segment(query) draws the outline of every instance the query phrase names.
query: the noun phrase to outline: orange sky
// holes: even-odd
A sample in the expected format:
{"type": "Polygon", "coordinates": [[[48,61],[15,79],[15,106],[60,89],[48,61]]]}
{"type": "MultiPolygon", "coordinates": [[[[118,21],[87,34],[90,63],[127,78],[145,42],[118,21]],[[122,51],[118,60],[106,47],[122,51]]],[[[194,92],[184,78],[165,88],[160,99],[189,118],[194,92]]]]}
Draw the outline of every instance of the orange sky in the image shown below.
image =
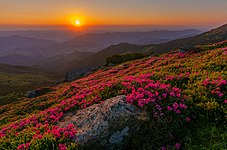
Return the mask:
{"type": "Polygon", "coordinates": [[[227,0],[165,0],[116,0],[112,1],[102,0],[77,0],[79,1],[71,0],[58,1],[56,0],[41,0],[37,1],[25,0],[0,0],[0,24],[70,24],[74,18],[80,18],[85,25],[102,25],[106,24],[131,25],[196,25],[219,24],[227,23],[227,0]]]}

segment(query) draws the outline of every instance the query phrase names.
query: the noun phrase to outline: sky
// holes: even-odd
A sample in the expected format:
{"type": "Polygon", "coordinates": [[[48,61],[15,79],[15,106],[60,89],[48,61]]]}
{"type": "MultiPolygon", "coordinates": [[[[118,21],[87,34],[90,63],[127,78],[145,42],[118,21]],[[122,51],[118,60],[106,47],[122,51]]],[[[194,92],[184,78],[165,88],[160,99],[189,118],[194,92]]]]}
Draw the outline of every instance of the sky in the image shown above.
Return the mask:
{"type": "Polygon", "coordinates": [[[12,24],[17,25],[21,24],[26,25],[39,25],[41,24],[46,25],[71,24],[76,19],[80,19],[84,25],[181,25],[185,26],[200,25],[219,25],[227,23],[227,0],[0,0],[0,25],[12,24]]]}

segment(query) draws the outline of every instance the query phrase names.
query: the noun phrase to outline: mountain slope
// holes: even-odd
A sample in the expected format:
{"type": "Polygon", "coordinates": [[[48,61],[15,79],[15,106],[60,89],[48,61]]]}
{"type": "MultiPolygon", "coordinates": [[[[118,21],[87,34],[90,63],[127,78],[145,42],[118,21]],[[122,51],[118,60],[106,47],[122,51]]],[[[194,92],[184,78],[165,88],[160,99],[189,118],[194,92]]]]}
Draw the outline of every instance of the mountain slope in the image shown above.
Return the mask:
{"type": "Polygon", "coordinates": [[[106,48],[85,58],[80,61],[75,63],[75,62],[70,63],[69,70],[71,69],[75,69],[83,67],[94,67],[101,66],[105,64],[105,61],[106,57],[111,56],[115,54],[131,53],[138,52],[143,52],[143,49],[149,46],[140,46],[132,44],[126,43],[120,43],[122,44],[113,45],[106,48]]]}
{"type": "Polygon", "coordinates": [[[74,51],[74,52],[67,54],[60,54],[48,57],[37,54],[34,53],[33,55],[29,55],[13,54],[9,54],[5,56],[0,56],[0,63],[4,64],[15,65],[28,66],[37,65],[46,69],[55,70],[62,71],[64,70],[65,72],[67,67],[72,61],[75,63],[82,59],[83,59],[94,53],[86,52],[80,52],[74,51]]]}
{"type": "Polygon", "coordinates": [[[157,53],[162,53],[182,47],[189,47],[197,45],[201,45],[206,44],[213,43],[225,40],[227,40],[227,24],[224,25],[215,29],[213,29],[209,31],[192,37],[185,38],[177,40],[175,40],[165,43],[154,46],[151,50],[157,53]]]}
{"type": "Polygon", "coordinates": [[[60,149],[63,147],[75,149],[81,146],[74,144],[76,132],[73,123],[63,128],[56,126],[60,121],[65,120],[70,121],[70,115],[75,113],[80,110],[97,103],[101,103],[107,99],[119,95],[126,95],[127,102],[136,106],[140,110],[148,113],[149,117],[141,116],[141,121],[144,121],[144,125],[140,128],[139,134],[132,138],[128,145],[127,149],[180,149],[226,149],[226,131],[225,126],[226,122],[225,118],[227,105],[227,47],[196,53],[192,52],[182,53],[176,51],[158,56],[151,57],[129,62],[113,67],[103,69],[70,83],[66,83],[53,87],[54,91],[38,97],[30,99],[25,99],[20,102],[0,107],[1,112],[0,115],[1,130],[0,135],[0,147],[14,149],[16,148],[21,149],[25,147],[32,149],[46,149],[56,147],[60,149]]]}
{"type": "Polygon", "coordinates": [[[0,64],[0,105],[10,103],[17,100],[19,98],[24,97],[26,92],[43,86],[54,85],[56,81],[60,79],[60,75],[56,74],[54,74],[50,71],[44,70],[39,67],[35,66],[30,67],[18,66],[8,65],[4,64],[0,64]]]}
{"type": "Polygon", "coordinates": [[[35,63],[43,68],[44,68],[55,71],[56,72],[62,72],[60,73],[65,74],[68,70],[69,66],[78,62],[82,60],[87,58],[88,57],[94,53],[88,52],[84,52],[74,51],[74,52],[66,54],[61,54],[49,57],[45,57],[47,58],[42,62],[35,63]]]}

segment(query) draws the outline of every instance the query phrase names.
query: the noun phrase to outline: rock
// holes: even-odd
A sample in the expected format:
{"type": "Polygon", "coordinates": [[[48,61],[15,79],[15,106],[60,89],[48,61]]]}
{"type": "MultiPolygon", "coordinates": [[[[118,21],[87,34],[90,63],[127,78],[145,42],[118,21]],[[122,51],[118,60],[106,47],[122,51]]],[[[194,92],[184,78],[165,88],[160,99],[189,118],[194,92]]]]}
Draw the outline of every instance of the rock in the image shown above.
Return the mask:
{"type": "Polygon", "coordinates": [[[65,80],[63,81],[67,82],[71,82],[82,77],[95,70],[96,68],[97,67],[90,68],[92,67],[83,67],[81,68],[80,68],[73,70],[69,72],[65,75],[65,80]]]}
{"type": "Polygon", "coordinates": [[[108,67],[112,67],[116,65],[112,63],[108,63],[107,65],[108,67]]]}
{"type": "Polygon", "coordinates": [[[121,135],[120,131],[115,132],[113,135],[112,134],[109,140],[109,143],[112,144],[120,144],[122,142],[123,138],[121,135]]]}
{"type": "Polygon", "coordinates": [[[39,89],[28,91],[26,95],[27,98],[34,98],[45,94],[53,90],[50,88],[39,88],[39,89]]]}
{"type": "Polygon", "coordinates": [[[26,95],[27,98],[32,98],[36,97],[36,91],[34,90],[30,91],[28,91],[26,95]]]}
{"type": "Polygon", "coordinates": [[[77,134],[75,138],[75,142],[84,149],[124,149],[129,141],[131,137],[137,133],[142,122],[139,118],[142,113],[142,111],[134,106],[126,102],[126,96],[118,96],[113,98],[112,98],[105,101],[101,104],[96,104],[89,107],[85,109],[77,111],[75,114],[70,113],[70,114],[65,116],[67,120],[63,118],[64,121],[58,123],[58,126],[64,127],[71,123],[75,124],[77,130],[77,134]]]}

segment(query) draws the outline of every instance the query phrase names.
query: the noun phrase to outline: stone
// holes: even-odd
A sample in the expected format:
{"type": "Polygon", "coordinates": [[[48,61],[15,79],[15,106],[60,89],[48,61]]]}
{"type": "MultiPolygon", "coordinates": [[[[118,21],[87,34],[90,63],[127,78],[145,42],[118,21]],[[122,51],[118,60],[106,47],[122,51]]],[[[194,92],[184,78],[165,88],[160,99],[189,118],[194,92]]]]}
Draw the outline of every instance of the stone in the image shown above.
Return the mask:
{"type": "Polygon", "coordinates": [[[123,138],[120,131],[115,132],[113,135],[112,134],[109,140],[109,143],[112,144],[120,144],[122,142],[123,138]]]}
{"type": "Polygon", "coordinates": [[[143,121],[139,120],[142,111],[135,106],[126,102],[126,96],[122,95],[106,100],[102,103],[93,105],[84,109],[80,110],[73,114],[72,112],[64,117],[58,124],[58,126],[63,127],[67,126],[68,124],[72,123],[76,126],[77,134],[75,138],[75,142],[83,149],[94,149],[92,150],[99,149],[124,149],[132,136],[136,134],[139,130],[139,128],[143,121]]]}
{"type": "Polygon", "coordinates": [[[65,77],[64,81],[67,82],[71,82],[77,79],[81,78],[90,73],[93,71],[94,71],[99,67],[80,67],[82,68],[75,69],[68,72],[65,76],[65,77]]]}
{"type": "Polygon", "coordinates": [[[26,95],[27,98],[34,98],[45,94],[52,91],[54,89],[48,88],[38,88],[40,89],[31,90],[33,91],[28,91],[26,95]]]}

